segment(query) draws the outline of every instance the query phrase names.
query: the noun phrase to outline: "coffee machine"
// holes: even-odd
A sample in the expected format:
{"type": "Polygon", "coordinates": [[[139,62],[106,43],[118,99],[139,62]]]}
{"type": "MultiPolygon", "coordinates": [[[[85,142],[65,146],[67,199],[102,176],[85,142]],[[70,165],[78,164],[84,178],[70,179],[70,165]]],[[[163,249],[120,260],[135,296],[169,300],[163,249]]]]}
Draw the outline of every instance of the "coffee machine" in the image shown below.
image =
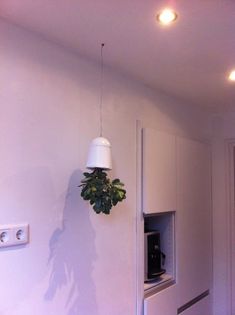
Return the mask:
{"type": "Polygon", "coordinates": [[[161,267],[164,265],[165,259],[165,255],[161,250],[160,232],[158,231],[146,231],[145,234],[145,242],[144,246],[145,250],[145,282],[150,282],[158,279],[158,277],[166,272],[167,271],[161,267]]]}

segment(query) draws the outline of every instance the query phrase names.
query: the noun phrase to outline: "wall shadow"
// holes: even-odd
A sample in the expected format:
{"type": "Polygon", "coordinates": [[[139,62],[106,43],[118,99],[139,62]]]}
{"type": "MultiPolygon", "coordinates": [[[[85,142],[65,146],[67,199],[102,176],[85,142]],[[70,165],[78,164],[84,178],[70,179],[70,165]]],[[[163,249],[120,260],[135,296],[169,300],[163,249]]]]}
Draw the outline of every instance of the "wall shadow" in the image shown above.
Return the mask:
{"type": "Polygon", "coordinates": [[[88,207],[80,197],[80,190],[78,187],[82,177],[82,172],[76,169],[71,176],[69,181],[63,213],[63,223],[61,228],[57,228],[53,233],[49,241],[50,253],[48,263],[50,265],[51,271],[49,286],[44,296],[45,300],[49,301],[53,300],[57,292],[63,287],[68,286],[67,294],[65,302],[66,315],[93,315],[97,314],[96,295],[95,286],[92,277],[93,265],[96,259],[95,238],[95,232],[91,224],[89,217],[89,211],[88,207]]]}

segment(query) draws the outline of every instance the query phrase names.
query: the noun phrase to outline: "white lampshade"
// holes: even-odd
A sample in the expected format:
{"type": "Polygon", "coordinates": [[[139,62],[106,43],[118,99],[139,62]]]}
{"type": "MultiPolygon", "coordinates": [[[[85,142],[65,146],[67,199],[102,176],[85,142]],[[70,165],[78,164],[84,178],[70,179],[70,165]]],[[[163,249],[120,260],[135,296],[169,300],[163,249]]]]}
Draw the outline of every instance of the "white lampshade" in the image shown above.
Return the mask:
{"type": "Polygon", "coordinates": [[[88,156],[87,165],[85,166],[89,169],[100,168],[107,170],[111,170],[112,169],[111,150],[111,145],[109,141],[105,138],[103,137],[100,137],[93,139],[90,145],[88,156]]]}

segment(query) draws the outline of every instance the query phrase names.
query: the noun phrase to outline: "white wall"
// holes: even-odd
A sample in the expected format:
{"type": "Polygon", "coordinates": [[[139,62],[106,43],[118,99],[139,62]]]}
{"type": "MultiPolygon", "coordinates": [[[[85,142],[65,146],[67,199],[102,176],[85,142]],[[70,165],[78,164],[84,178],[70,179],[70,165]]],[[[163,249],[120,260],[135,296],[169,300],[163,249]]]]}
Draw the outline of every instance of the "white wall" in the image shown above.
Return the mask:
{"type": "Polygon", "coordinates": [[[208,117],[199,110],[193,110],[171,98],[155,92],[129,79],[105,70],[104,104],[104,134],[112,143],[113,160],[114,168],[111,175],[119,177],[126,184],[127,194],[126,201],[114,208],[110,216],[96,215],[80,197],[79,185],[85,165],[88,146],[91,139],[98,135],[99,69],[96,64],[82,59],[58,46],[8,24],[0,21],[0,147],[1,157],[0,188],[0,224],[28,222],[31,230],[30,244],[22,248],[0,250],[1,279],[0,290],[0,315],[78,315],[135,315],[136,294],[135,289],[135,243],[136,183],[136,119],[142,120],[143,125],[183,135],[188,135],[198,138],[206,138],[209,134],[208,117]]]}

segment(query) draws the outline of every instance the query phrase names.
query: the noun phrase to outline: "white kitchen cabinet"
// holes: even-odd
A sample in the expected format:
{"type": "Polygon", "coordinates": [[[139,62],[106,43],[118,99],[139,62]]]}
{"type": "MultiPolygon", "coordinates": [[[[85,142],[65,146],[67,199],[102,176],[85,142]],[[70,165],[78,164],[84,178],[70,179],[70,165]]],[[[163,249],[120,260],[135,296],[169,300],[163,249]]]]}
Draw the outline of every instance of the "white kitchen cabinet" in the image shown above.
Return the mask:
{"type": "Polygon", "coordinates": [[[176,295],[176,286],[174,285],[166,289],[150,296],[144,299],[144,315],[175,315],[177,314],[176,295]]]}
{"type": "Polygon", "coordinates": [[[177,268],[177,276],[178,292],[177,297],[178,301],[177,306],[180,307],[201,294],[211,288],[212,270],[211,222],[212,218],[211,213],[211,169],[210,146],[204,143],[197,141],[181,138],[177,138],[177,206],[176,229],[177,268]]]}
{"type": "Polygon", "coordinates": [[[176,209],[176,140],[175,136],[162,132],[151,129],[143,129],[143,146],[142,144],[143,152],[143,167],[142,171],[143,181],[143,185],[142,189],[143,193],[143,212],[146,214],[163,212],[168,211],[172,211],[176,209]]]}
{"type": "MultiPolygon", "coordinates": [[[[151,222],[151,216],[172,211],[175,213],[175,226],[174,233],[175,251],[173,251],[173,259],[176,263],[176,284],[172,284],[160,292],[151,294],[145,291],[144,306],[144,315],[175,315],[180,308],[201,295],[211,289],[212,277],[212,223],[211,200],[211,153],[209,144],[194,140],[176,136],[150,129],[144,129],[142,141],[142,203],[146,221],[151,222]]],[[[184,315],[211,315],[211,304],[210,295],[180,313],[184,315]]]]}

